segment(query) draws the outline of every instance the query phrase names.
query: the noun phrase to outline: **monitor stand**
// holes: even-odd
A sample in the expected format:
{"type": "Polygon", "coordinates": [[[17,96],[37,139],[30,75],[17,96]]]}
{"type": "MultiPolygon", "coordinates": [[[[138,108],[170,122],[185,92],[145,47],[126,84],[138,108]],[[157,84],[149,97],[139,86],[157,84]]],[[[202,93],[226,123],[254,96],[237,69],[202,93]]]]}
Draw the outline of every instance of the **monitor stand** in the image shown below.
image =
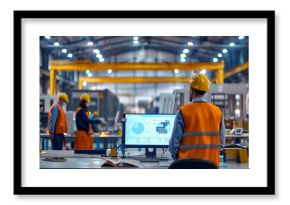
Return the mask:
{"type": "Polygon", "coordinates": [[[156,148],[145,148],[145,154],[146,158],[156,158],[157,157],[156,152],[156,148]]]}

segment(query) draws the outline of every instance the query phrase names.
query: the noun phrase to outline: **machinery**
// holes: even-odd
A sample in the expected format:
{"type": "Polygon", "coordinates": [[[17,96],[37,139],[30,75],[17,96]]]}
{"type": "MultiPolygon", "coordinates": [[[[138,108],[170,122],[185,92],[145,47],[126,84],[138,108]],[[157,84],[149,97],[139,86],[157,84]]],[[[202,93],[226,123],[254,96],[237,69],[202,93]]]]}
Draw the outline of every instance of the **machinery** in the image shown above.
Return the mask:
{"type": "Polygon", "coordinates": [[[48,113],[49,110],[51,105],[56,102],[58,101],[58,100],[57,96],[53,96],[53,97],[49,95],[40,95],[40,112],[44,112],[48,113]]]}
{"type": "Polygon", "coordinates": [[[115,121],[116,114],[118,110],[121,112],[120,108],[123,108],[120,104],[117,96],[107,89],[103,90],[73,90],[67,94],[69,94],[69,102],[67,105],[67,110],[73,111],[77,110],[76,109],[79,105],[80,101],[80,97],[83,93],[87,93],[89,94],[91,98],[91,102],[89,108],[90,112],[97,111],[99,112],[99,117],[104,119],[113,125],[115,121]]]}
{"type": "Polygon", "coordinates": [[[165,114],[169,114],[176,113],[176,112],[179,108],[181,106],[188,103],[189,101],[189,89],[178,89],[174,90],[173,95],[172,94],[168,94],[166,93],[160,94],[160,109],[159,113],[165,114]]]}
{"type": "Polygon", "coordinates": [[[210,89],[207,93],[206,97],[209,101],[218,106],[221,108],[224,114],[225,119],[235,118],[236,119],[246,119],[247,117],[248,109],[247,111],[248,106],[247,85],[245,84],[211,84],[210,89]]]}

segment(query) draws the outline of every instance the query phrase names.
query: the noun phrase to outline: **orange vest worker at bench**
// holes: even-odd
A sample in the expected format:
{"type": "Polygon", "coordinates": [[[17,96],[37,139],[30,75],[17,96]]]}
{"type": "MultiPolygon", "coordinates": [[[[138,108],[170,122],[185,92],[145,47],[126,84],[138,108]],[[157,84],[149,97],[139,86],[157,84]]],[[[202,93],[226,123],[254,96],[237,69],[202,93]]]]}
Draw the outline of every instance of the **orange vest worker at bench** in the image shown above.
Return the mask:
{"type": "Polygon", "coordinates": [[[62,149],[64,142],[64,133],[67,133],[67,126],[66,115],[62,107],[64,103],[68,103],[68,97],[66,93],[60,93],[58,96],[58,102],[53,104],[50,108],[49,112],[48,113],[48,128],[50,137],[52,144],[52,149],[55,150],[62,150],[62,149]]]}
{"type": "Polygon", "coordinates": [[[86,93],[85,93],[80,96],[81,101],[76,111],[76,123],[77,129],[76,133],[75,148],[77,150],[92,150],[93,148],[93,136],[92,123],[100,123],[100,120],[90,120],[88,116],[89,116],[89,112],[88,107],[91,101],[90,99],[90,95],[86,93]]]}

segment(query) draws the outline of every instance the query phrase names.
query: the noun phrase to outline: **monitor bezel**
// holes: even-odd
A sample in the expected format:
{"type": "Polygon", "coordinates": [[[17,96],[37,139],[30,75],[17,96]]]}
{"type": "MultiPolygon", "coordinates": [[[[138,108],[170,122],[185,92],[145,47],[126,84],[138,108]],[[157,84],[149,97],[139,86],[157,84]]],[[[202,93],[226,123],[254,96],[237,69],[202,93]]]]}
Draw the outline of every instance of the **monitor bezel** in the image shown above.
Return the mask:
{"type": "Polygon", "coordinates": [[[122,120],[122,130],[123,128],[122,136],[122,144],[124,147],[125,148],[167,148],[169,147],[169,143],[168,145],[126,145],[125,140],[125,136],[126,130],[125,125],[126,121],[123,119],[126,119],[126,115],[175,115],[176,117],[176,114],[172,114],[168,113],[164,114],[158,114],[142,113],[123,113],[122,120]]]}

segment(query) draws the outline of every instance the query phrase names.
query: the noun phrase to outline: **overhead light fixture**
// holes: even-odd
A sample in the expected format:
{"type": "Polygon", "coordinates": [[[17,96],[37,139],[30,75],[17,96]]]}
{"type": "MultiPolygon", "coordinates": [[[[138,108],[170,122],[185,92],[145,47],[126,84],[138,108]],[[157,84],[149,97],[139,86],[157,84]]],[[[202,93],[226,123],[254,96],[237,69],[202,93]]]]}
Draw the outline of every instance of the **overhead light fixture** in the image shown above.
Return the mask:
{"type": "Polygon", "coordinates": [[[62,49],[62,53],[67,53],[67,49],[62,49]]]}
{"type": "Polygon", "coordinates": [[[220,53],[218,53],[218,57],[222,57],[222,54],[220,53]]]}
{"type": "Polygon", "coordinates": [[[88,70],[86,70],[86,74],[90,73],[90,71],[88,70]]]}
{"type": "Polygon", "coordinates": [[[88,77],[92,77],[92,73],[88,73],[88,77]]]}
{"type": "Polygon", "coordinates": [[[104,58],[100,58],[99,60],[100,62],[104,62],[104,58]]]}
{"type": "Polygon", "coordinates": [[[67,56],[68,58],[72,58],[73,56],[70,52],[67,56]]]}
{"type": "Polygon", "coordinates": [[[233,43],[232,41],[229,45],[231,46],[229,47],[234,47],[235,45],[234,41],[233,43]]]}
{"type": "Polygon", "coordinates": [[[88,42],[87,45],[89,46],[93,46],[93,42],[88,42]]]}
{"type": "Polygon", "coordinates": [[[54,42],[54,46],[59,46],[59,42],[54,42]]]}
{"type": "Polygon", "coordinates": [[[45,39],[50,39],[52,37],[48,36],[44,36],[45,39]]]}
{"type": "Polygon", "coordinates": [[[111,74],[112,73],[112,69],[108,69],[107,73],[111,74]]]}
{"type": "Polygon", "coordinates": [[[138,36],[134,36],[133,39],[134,41],[138,41],[139,39],[139,37],[138,36]]]}
{"type": "Polygon", "coordinates": [[[239,36],[239,40],[245,39],[244,38],[244,36],[239,36]]]}
{"type": "Polygon", "coordinates": [[[224,54],[228,52],[228,50],[227,49],[223,49],[222,51],[224,54]]]}
{"type": "Polygon", "coordinates": [[[183,53],[186,53],[184,54],[189,53],[189,49],[183,49],[183,53]]]}
{"type": "Polygon", "coordinates": [[[87,84],[87,82],[85,80],[83,83],[83,86],[86,86],[87,84]]]}
{"type": "Polygon", "coordinates": [[[188,42],[187,45],[189,46],[193,46],[193,42],[188,42]]]}
{"type": "Polygon", "coordinates": [[[174,73],[177,74],[179,73],[179,70],[178,69],[174,69],[174,73]]]}
{"type": "Polygon", "coordinates": [[[183,53],[181,54],[180,55],[181,58],[186,58],[186,54],[183,53]]]}
{"type": "Polygon", "coordinates": [[[138,40],[134,40],[133,43],[133,44],[137,45],[135,44],[139,44],[139,41],[138,40]]]}
{"type": "Polygon", "coordinates": [[[181,58],[180,60],[181,62],[185,62],[186,61],[185,58],[181,58]]]}
{"type": "Polygon", "coordinates": [[[218,62],[218,59],[217,58],[213,58],[213,62],[218,62]]]}
{"type": "Polygon", "coordinates": [[[96,57],[99,58],[103,58],[102,54],[97,54],[96,57]]]}
{"type": "Polygon", "coordinates": [[[100,53],[100,50],[99,49],[95,49],[94,48],[93,53],[98,54],[100,53]]]}
{"type": "Polygon", "coordinates": [[[203,69],[199,72],[202,74],[206,74],[208,72],[204,69],[203,69]]]}

